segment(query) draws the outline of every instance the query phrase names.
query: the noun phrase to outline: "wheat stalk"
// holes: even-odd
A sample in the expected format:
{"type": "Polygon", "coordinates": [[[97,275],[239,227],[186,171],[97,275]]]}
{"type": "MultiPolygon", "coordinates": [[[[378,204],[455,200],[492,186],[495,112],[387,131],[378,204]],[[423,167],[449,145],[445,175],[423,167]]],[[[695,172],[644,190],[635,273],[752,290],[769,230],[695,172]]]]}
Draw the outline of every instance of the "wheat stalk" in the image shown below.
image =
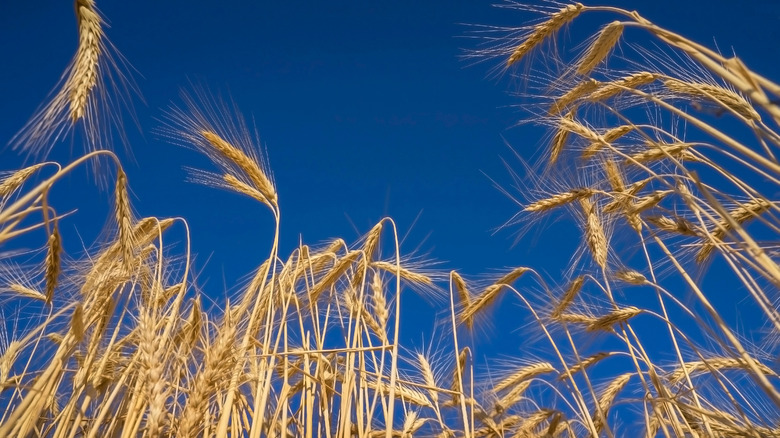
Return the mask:
{"type": "Polygon", "coordinates": [[[676,233],[688,236],[697,236],[700,234],[693,223],[682,217],[678,216],[674,218],[670,218],[666,216],[652,216],[646,218],[646,220],[662,230],[676,233]]]}
{"type": "Polygon", "coordinates": [[[387,272],[399,275],[402,278],[416,284],[433,285],[433,282],[431,278],[423,274],[411,271],[403,267],[399,267],[392,263],[381,261],[376,261],[371,264],[372,266],[383,270],[387,272]]]}
{"type": "Polygon", "coordinates": [[[569,366],[568,372],[560,372],[558,379],[561,380],[568,378],[581,371],[582,371],[608,357],[612,354],[605,352],[599,352],[584,359],[570,367],[569,366]]]}
{"type": "Polygon", "coordinates": [[[471,296],[469,291],[463,278],[455,271],[451,271],[452,280],[456,287],[461,305],[468,307],[471,303],[471,296]]]}
{"type": "Polygon", "coordinates": [[[133,230],[127,186],[127,177],[123,170],[119,168],[116,182],[115,193],[115,204],[114,208],[115,216],[119,231],[119,243],[125,266],[129,271],[134,258],[135,243],[133,240],[133,230]]]}
{"type": "Polygon", "coordinates": [[[36,290],[18,283],[12,283],[8,285],[8,290],[20,296],[37,300],[47,302],[47,297],[42,293],[36,290]]]}
{"type": "Polygon", "coordinates": [[[648,149],[633,155],[626,159],[626,164],[633,164],[640,163],[645,164],[662,159],[669,158],[680,160],[686,159],[687,160],[695,159],[688,151],[694,144],[682,142],[668,143],[651,142],[646,143],[648,149]]]}

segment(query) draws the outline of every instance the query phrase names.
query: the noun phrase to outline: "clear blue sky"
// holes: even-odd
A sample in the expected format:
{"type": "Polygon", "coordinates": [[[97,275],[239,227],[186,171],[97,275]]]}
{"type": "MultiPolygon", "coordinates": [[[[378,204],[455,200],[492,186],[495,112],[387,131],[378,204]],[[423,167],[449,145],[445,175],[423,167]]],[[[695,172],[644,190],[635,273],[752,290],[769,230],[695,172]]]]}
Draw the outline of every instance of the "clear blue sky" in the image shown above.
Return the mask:
{"type": "MultiPolygon", "coordinates": [[[[538,130],[509,129],[519,117],[505,81],[486,78],[490,64],[470,66],[458,59],[462,49],[475,48],[476,41],[463,37],[469,28],[460,24],[519,25],[536,15],[491,7],[487,1],[308,2],[143,0],[129,1],[98,1],[98,5],[112,25],[106,35],[136,68],[136,78],[146,103],[135,104],[143,135],[128,122],[128,132],[137,162],[125,161],[138,215],[183,216],[190,222],[201,282],[210,294],[221,295],[224,280],[229,286],[265,258],[272,231],[269,212],[244,197],[185,182],[183,165],[210,168],[203,158],[189,150],[170,145],[151,133],[162,113],[190,78],[207,84],[213,91],[228,91],[247,117],[254,117],[278,187],[282,214],[282,255],[288,254],[301,237],[308,244],[339,236],[351,242],[387,214],[396,219],[403,233],[411,229],[405,250],[421,249],[446,267],[474,275],[502,268],[529,264],[557,275],[569,256],[552,258],[567,236],[579,240],[577,230],[563,230],[559,240],[533,247],[523,243],[512,248],[512,230],[490,234],[516,211],[516,206],[497,191],[483,172],[505,186],[511,183],[499,157],[515,163],[502,135],[525,157],[531,157],[540,143],[538,130]]],[[[4,64],[0,71],[0,142],[8,141],[44,99],[75,52],[76,26],[71,1],[7,1],[0,16],[0,50],[4,64]]],[[[648,19],[711,46],[715,36],[722,51],[733,49],[755,70],[777,78],[780,3],[771,0],[647,1],[612,1],[606,3],[639,10],[648,19]]],[[[77,206],[80,212],[63,225],[68,250],[77,251],[80,245],[73,232],[76,227],[88,244],[104,224],[110,198],[85,184],[85,175],[77,175],[57,191],[60,210],[77,206]]],[[[7,149],[0,156],[0,170],[18,166],[21,160],[7,149]]],[[[69,144],[60,144],[52,157],[67,162],[69,144]]],[[[594,15],[582,23],[603,23],[611,17],[594,15]]],[[[580,41],[572,32],[569,48],[580,41]]]]}

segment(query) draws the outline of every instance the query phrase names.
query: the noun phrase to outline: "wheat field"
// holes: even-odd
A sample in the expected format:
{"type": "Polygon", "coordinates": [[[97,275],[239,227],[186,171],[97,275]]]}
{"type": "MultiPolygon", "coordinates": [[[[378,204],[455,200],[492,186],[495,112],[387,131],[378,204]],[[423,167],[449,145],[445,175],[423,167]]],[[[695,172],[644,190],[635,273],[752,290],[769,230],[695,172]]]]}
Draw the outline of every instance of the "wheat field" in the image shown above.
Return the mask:
{"type": "Polygon", "coordinates": [[[340,238],[280,253],[283,201],[257,138],[233,105],[200,89],[183,93],[181,99],[162,112],[156,133],[172,143],[195,149],[209,159],[211,168],[191,170],[193,180],[247,197],[273,218],[272,245],[259,250],[258,263],[236,295],[215,306],[194,281],[190,236],[209,231],[190,228],[185,217],[137,217],[120,153],[101,148],[109,138],[125,139],[117,104],[135,84],[122,84],[121,57],[105,36],[105,20],[93,0],[75,0],[78,47],[54,94],[9,143],[36,163],[0,174],[0,433],[2,437],[206,436],[341,437],[780,437],[779,286],[778,260],[780,160],[780,86],[731,57],[652,23],[635,11],[579,4],[503,5],[536,13],[538,20],[518,27],[480,26],[473,34],[480,43],[463,57],[510,81],[524,122],[545,128],[542,151],[509,169],[518,189],[500,188],[519,208],[505,226],[530,233],[559,218],[576,224],[581,242],[562,275],[551,275],[544,266],[517,266],[490,277],[471,278],[450,267],[434,269],[401,250],[402,233],[391,217],[381,220],[354,243],[340,238]],[[110,229],[85,257],[64,252],[60,230],[72,212],[58,210],[57,189],[86,165],[109,185],[110,229]],[[478,331],[499,301],[521,308],[517,327],[532,347],[487,371],[477,366],[478,331]],[[443,336],[437,348],[419,350],[401,343],[402,303],[412,292],[438,304],[442,317],[432,322],[443,336]],[[594,11],[602,22],[590,38],[564,50],[560,33],[594,11]],[[85,152],[67,164],[43,160],[57,142],[81,131],[85,152]],[[13,242],[44,231],[32,263],[21,263],[13,242]],[[725,304],[751,310],[757,330],[749,332],[725,316],[725,304]]]}

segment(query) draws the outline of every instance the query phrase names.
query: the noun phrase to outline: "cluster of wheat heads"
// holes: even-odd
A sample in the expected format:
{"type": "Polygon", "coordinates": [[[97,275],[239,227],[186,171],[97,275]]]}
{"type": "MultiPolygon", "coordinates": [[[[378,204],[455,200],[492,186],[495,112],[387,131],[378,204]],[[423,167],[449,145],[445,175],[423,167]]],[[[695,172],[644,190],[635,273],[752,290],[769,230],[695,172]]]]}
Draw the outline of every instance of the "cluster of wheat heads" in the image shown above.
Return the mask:
{"type": "Polygon", "coordinates": [[[221,306],[208,309],[189,278],[190,254],[176,258],[165,241],[171,227],[184,220],[133,217],[128,197],[128,179],[119,167],[114,194],[114,236],[98,252],[78,260],[66,257],[58,230],[60,220],[48,192],[75,167],[100,156],[115,157],[109,151],[96,151],[63,168],[49,162],[6,174],[1,182],[0,243],[6,248],[17,235],[44,230],[49,237],[38,266],[14,265],[12,253],[4,253],[2,281],[3,333],[0,360],[0,436],[409,436],[422,427],[453,435],[467,416],[456,413],[466,408],[466,366],[457,354],[435,358],[428,352],[409,353],[398,346],[401,292],[415,288],[426,294],[435,293],[434,278],[400,260],[394,222],[383,219],[351,248],[341,238],[319,248],[301,245],[284,260],[278,253],[280,211],[276,187],[237,115],[228,123],[224,113],[211,113],[203,108],[225,108],[188,97],[181,108],[172,108],[164,134],[201,150],[214,161],[217,172],[196,171],[196,177],[247,196],[267,206],[277,221],[271,252],[238,294],[221,306]],[[36,173],[43,181],[25,189],[36,173]]]}
{"type": "MultiPolygon", "coordinates": [[[[385,218],[353,246],[338,238],[323,246],[301,245],[284,259],[279,251],[280,202],[274,181],[242,119],[225,105],[201,96],[185,97],[184,105],[170,109],[163,136],[203,151],[213,162],[217,171],[194,171],[194,179],[247,196],[270,209],[276,223],[271,251],[235,297],[210,307],[190,277],[190,249],[177,256],[167,238],[175,224],[189,233],[185,219],[135,218],[129,201],[127,177],[112,152],[95,151],[66,166],[43,162],[0,177],[0,280],[0,436],[273,436],[441,437],[627,436],[779,436],[777,350],[779,271],[776,263],[777,205],[772,199],[780,168],[776,159],[779,87],[742,64],[656,26],[631,11],[575,4],[551,9],[540,23],[519,29],[489,29],[490,46],[475,56],[501,56],[507,69],[531,78],[523,93],[532,120],[552,129],[549,148],[533,170],[545,177],[522,180],[527,189],[518,221],[533,227],[545,216],[568,214],[582,231],[582,250],[574,255],[564,283],[554,285],[533,269],[519,266],[488,282],[470,281],[454,271],[442,277],[401,256],[394,222],[385,218]],[[77,166],[107,156],[116,164],[112,235],[98,251],[80,257],[65,252],[58,224],[69,219],[58,212],[49,192],[77,166]],[[471,329],[503,294],[525,309],[529,323],[520,327],[529,348],[499,371],[475,372],[478,336],[467,342],[457,336],[471,329]],[[444,278],[449,279],[449,312],[443,322],[449,335],[438,350],[411,352],[399,344],[401,298],[410,290],[433,296],[444,278]],[[607,12],[619,17],[597,33],[571,62],[548,50],[542,68],[534,68],[535,53],[551,46],[557,32],[584,12],[607,12]],[[723,314],[734,305],[750,309],[761,332],[744,332],[723,314]],[[44,231],[44,249],[32,257],[9,250],[20,236],[37,236],[44,231]],[[657,39],[652,51],[627,42],[629,31],[657,39]]],[[[92,65],[102,52],[88,47],[101,33],[93,1],[76,1],[84,44],[76,58],[85,64],[66,75],[69,124],[89,115],[77,108],[101,90],[92,65]]],[[[47,147],[57,136],[21,137],[32,148],[47,147]]]]}
{"type": "MultiPolygon", "coordinates": [[[[479,59],[501,59],[500,70],[520,82],[520,107],[528,113],[525,122],[547,127],[549,135],[536,159],[525,165],[528,175],[513,171],[522,193],[513,196],[523,210],[509,222],[529,230],[551,216],[577,224],[583,240],[565,273],[568,283],[551,286],[538,278],[534,287],[513,292],[535,323],[522,330],[541,330],[541,342],[554,355],[521,362],[491,389],[496,406],[485,413],[484,428],[515,421],[506,401],[515,392],[526,392],[531,381],[543,381],[553,389],[549,397],[540,401],[541,391],[533,397],[546,429],[535,430],[556,436],[562,415],[571,414],[577,436],[780,436],[780,388],[777,339],[780,332],[780,269],[777,264],[778,220],[779,148],[780,86],[750,70],[736,57],[727,57],[650,22],[634,11],[576,4],[533,7],[512,3],[507,6],[542,13],[540,22],[519,28],[481,28],[477,34],[487,40],[486,47],[469,54],[479,59]],[[614,19],[582,43],[575,57],[555,42],[564,27],[578,24],[585,13],[614,19]]],[[[470,304],[466,303],[463,317],[471,317],[470,304]]]]}

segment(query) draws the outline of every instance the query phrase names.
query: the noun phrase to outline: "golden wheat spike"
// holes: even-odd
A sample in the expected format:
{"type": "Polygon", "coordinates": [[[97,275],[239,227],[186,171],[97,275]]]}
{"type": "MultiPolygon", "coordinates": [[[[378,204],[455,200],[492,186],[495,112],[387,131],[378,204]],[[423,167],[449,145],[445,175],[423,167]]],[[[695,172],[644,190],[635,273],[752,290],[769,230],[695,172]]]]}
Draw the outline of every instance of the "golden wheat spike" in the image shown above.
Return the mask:
{"type": "MultiPolygon", "coordinates": [[[[771,208],[772,203],[764,199],[757,198],[744,203],[733,209],[728,213],[730,217],[737,225],[741,225],[765,212],[771,208]]],[[[715,224],[715,227],[708,233],[716,242],[709,240],[704,242],[696,257],[696,261],[700,263],[705,262],[718,244],[717,241],[721,241],[733,228],[729,221],[723,219],[715,224]]]]}
{"type": "Polygon", "coordinates": [[[676,79],[670,78],[664,81],[664,86],[670,91],[684,96],[704,98],[717,103],[733,111],[746,119],[760,121],[761,119],[759,114],[747,100],[737,93],[721,86],[698,82],[687,82],[676,79]]]}
{"type": "Polygon", "coordinates": [[[493,391],[497,392],[505,390],[516,385],[521,382],[543,374],[555,372],[557,370],[548,362],[539,362],[517,368],[517,370],[500,381],[493,387],[493,391]]]}
{"type": "Polygon", "coordinates": [[[31,176],[45,164],[41,163],[18,170],[8,175],[7,177],[0,179],[0,198],[6,197],[12,193],[18,188],[31,176]]]}
{"type": "Polygon", "coordinates": [[[608,245],[605,233],[595,205],[588,197],[583,197],[579,199],[585,219],[585,239],[590,250],[594,260],[602,270],[606,268],[607,257],[608,253],[608,245]]]}
{"type": "Polygon", "coordinates": [[[76,0],[75,4],[79,33],[79,41],[73,73],[69,80],[70,114],[73,123],[84,117],[90,96],[97,83],[99,73],[98,69],[101,52],[103,34],[101,26],[102,21],[95,8],[95,0],[76,0]]]}
{"type": "Polygon", "coordinates": [[[595,40],[578,63],[577,69],[577,73],[583,75],[590,73],[597,65],[607,57],[621,36],[624,28],[623,24],[618,21],[614,21],[603,28],[595,40]]]}
{"type": "Polygon", "coordinates": [[[551,318],[557,319],[568,307],[574,300],[581,290],[584,283],[584,276],[579,276],[570,283],[565,292],[558,303],[556,304],[551,313],[551,318]]]}
{"type": "Polygon", "coordinates": [[[277,195],[274,187],[271,181],[258,164],[238,148],[234,146],[212,131],[204,130],[200,133],[217,151],[241,169],[267,201],[270,207],[275,207],[277,202],[277,195]]]}
{"type": "Polygon", "coordinates": [[[46,304],[51,304],[61,271],[61,260],[62,246],[61,237],[57,227],[55,225],[49,237],[47,249],[47,253],[45,263],[45,277],[46,283],[45,298],[46,304]]]}
{"type": "Polygon", "coordinates": [[[615,96],[625,91],[635,89],[653,82],[660,77],[658,74],[650,72],[640,72],[622,78],[612,82],[603,83],[600,88],[587,96],[587,100],[591,102],[600,102],[615,96]]]}
{"type": "Polygon", "coordinates": [[[600,87],[601,84],[597,81],[592,79],[588,79],[578,84],[573,88],[555,100],[554,104],[550,108],[547,115],[556,115],[568,107],[577,100],[587,96],[600,87]]]}
{"type": "Polygon", "coordinates": [[[564,148],[568,139],[570,132],[566,127],[568,123],[573,122],[577,108],[573,108],[562,118],[567,120],[568,122],[561,121],[553,137],[551,145],[550,158],[549,157],[550,164],[554,164],[556,162],[564,148]]]}
{"type": "Polygon", "coordinates": [[[614,402],[616,397],[623,389],[629,381],[633,374],[634,373],[627,373],[619,376],[612,381],[604,390],[600,395],[598,401],[598,411],[593,415],[596,428],[599,432],[605,427],[607,420],[608,413],[614,402]]]}
{"type": "Polygon", "coordinates": [[[519,45],[515,49],[507,61],[507,67],[511,66],[522,59],[528,53],[546,39],[552,36],[561,28],[576,18],[585,8],[581,3],[577,3],[568,5],[550,16],[548,20],[535,26],[533,32],[519,45]]]}
{"type": "Polygon", "coordinates": [[[545,211],[574,202],[580,199],[590,197],[594,192],[593,190],[586,188],[580,188],[560,193],[547,198],[535,201],[524,208],[524,211],[531,212],[540,212],[545,211]]]}

